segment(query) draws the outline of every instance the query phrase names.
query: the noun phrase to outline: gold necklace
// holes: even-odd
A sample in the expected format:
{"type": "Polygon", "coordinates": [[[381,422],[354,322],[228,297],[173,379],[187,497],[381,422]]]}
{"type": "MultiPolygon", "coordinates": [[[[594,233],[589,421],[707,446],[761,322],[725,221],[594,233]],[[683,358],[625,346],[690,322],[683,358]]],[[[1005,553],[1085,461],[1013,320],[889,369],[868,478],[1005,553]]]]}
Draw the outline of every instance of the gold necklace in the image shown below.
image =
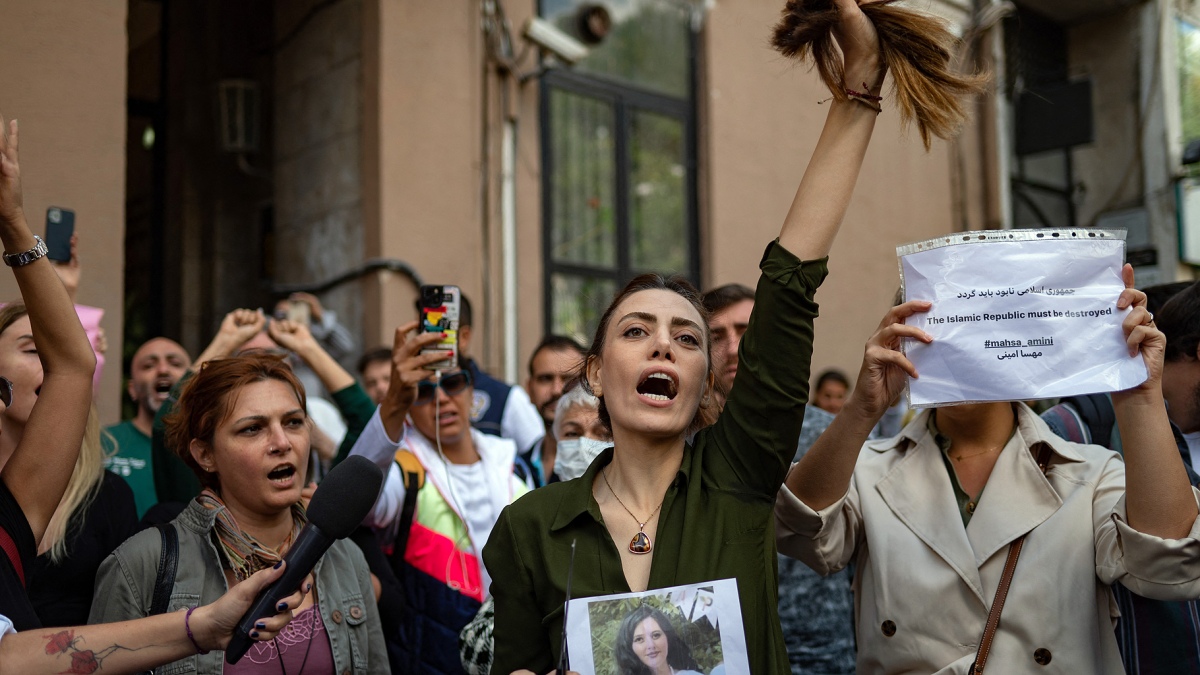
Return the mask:
{"type": "Polygon", "coordinates": [[[969,458],[991,453],[1004,447],[1004,445],[1000,445],[987,450],[977,452],[965,455],[951,456],[954,461],[959,462],[969,458]]]}
{"type": "Polygon", "coordinates": [[[613,489],[607,477],[607,466],[601,473],[605,483],[610,492],[622,507],[639,525],[639,531],[630,542],[628,547],[631,553],[640,555],[650,553],[652,549],[652,543],[650,537],[644,531],[644,527],[657,513],[665,501],[665,497],[649,516],[642,522],[620,499],[613,489]]]}

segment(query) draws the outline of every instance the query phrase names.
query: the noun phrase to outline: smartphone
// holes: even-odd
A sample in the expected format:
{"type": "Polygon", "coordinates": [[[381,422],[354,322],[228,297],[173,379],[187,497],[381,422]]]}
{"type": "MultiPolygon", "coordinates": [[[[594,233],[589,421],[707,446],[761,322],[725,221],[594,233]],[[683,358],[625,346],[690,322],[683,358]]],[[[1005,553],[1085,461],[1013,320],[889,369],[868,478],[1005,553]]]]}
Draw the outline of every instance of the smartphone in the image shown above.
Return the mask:
{"type": "Polygon", "coordinates": [[[420,314],[420,333],[444,333],[444,338],[437,343],[422,350],[422,353],[450,351],[451,357],[426,366],[429,370],[439,370],[457,367],[458,361],[458,334],[461,293],[458,287],[450,285],[422,285],[419,290],[418,306],[420,314]]]}
{"type": "Polygon", "coordinates": [[[293,300],[289,300],[287,304],[286,319],[293,322],[301,324],[307,327],[311,325],[311,308],[309,304],[303,301],[293,300]]]}
{"type": "Polygon", "coordinates": [[[72,210],[59,207],[48,207],[46,218],[46,231],[45,240],[48,250],[47,258],[60,262],[69,262],[71,258],[71,239],[74,233],[75,221],[75,214],[72,210]]]}

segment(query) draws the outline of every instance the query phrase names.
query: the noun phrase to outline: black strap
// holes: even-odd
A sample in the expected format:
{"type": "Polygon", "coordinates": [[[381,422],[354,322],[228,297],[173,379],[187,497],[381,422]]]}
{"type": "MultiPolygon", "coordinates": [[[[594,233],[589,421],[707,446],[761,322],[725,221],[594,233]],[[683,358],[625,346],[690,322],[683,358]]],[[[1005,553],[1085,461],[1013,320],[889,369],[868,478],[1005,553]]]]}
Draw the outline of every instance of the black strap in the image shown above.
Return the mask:
{"type": "Polygon", "coordinates": [[[1063,401],[1074,406],[1089,429],[1092,444],[1099,445],[1112,449],[1112,432],[1116,423],[1115,412],[1110,399],[1104,394],[1091,394],[1067,398],[1063,401]]]}
{"type": "Polygon", "coordinates": [[[167,611],[176,577],[178,558],[178,534],[174,526],[170,523],[155,525],[161,536],[162,543],[160,556],[149,615],[159,615],[167,611]]]}
{"type": "Polygon", "coordinates": [[[404,504],[401,512],[399,526],[394,543],[393,554],[396,560],[403,560],[410,531],[415,515],[418,494],[420,487],[420,476],[415,472],[403,471],[402,474],[405,487],[405,495],[404,504]]]}

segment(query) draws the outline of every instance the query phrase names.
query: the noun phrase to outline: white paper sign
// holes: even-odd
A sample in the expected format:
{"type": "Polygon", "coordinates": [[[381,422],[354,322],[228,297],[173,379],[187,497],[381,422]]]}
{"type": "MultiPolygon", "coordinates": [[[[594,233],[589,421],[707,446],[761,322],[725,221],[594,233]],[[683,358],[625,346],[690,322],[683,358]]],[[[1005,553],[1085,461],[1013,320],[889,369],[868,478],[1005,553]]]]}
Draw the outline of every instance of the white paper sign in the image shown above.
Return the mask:
{"type": "Polygon", "coordinates": [[[904,349],[920,376],[909,382],[910,406],[918,408],[951,403],[1039,399],[1120,390],[1135,386],[1146,380],[1147,372],[1141,356],[1130,357],[1120,324],[1129,310],[1117,310],[1116,302],[1124,287],[1120,274],[1124,253],[1124,231],[1087,229],[981,231],[943,237],[898,248],[905,299],[931,300],[933,308],[907,320],[935,337],[931,345],[905,339],[904,349]]]}
{"type": "Polygon", "coordinates": [[[566,622],[570,669],[585,675],[607,675],[624,672],[636,672],[637,663],[652,670],[665,664],[676,675],[750,675],[745,635],[736,581],[732,578],[697,584],[633,593],[574,599],[569,603],[566,622]]]}

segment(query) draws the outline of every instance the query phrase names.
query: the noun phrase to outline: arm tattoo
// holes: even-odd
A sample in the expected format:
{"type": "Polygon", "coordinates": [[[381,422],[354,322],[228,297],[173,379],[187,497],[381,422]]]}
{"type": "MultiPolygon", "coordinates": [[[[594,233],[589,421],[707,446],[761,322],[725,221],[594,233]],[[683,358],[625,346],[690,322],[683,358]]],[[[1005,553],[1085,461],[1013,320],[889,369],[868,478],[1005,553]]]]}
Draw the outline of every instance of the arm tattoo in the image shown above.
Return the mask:
{"type": "Polygon", "coordinates": [[[139,650],[115,644],[98,651],[80,649],[78,644],[84,641],[84,636],[76,637],[73,630],[64,630],[53,634],[42,636],[46,640],[45,653],[50,656],[69,656],[71,661],[68,668],[60,673],[64,675],[90,675],[100,669],[103,660],[117,651],[135,651],[139,650]]]}

